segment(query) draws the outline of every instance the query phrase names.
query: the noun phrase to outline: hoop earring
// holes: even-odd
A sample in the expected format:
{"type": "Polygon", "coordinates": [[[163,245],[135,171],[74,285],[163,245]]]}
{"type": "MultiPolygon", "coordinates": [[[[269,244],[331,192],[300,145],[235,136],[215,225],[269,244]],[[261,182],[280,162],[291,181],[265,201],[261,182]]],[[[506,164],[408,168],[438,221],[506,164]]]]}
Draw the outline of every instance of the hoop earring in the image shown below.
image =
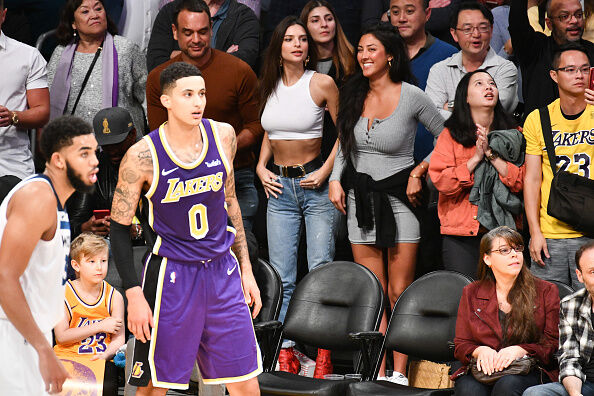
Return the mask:
{"type": "Polygon", "coordinates": [[[389,59],[388,62],[390,69],[392,66],[392,59],[389,59]]]}
{"type": "Polygon", "coordinates": [[[304,62],[304,66],[308,66],[306,65],[308,64],[310,59],[308,55],[304,62]]]}

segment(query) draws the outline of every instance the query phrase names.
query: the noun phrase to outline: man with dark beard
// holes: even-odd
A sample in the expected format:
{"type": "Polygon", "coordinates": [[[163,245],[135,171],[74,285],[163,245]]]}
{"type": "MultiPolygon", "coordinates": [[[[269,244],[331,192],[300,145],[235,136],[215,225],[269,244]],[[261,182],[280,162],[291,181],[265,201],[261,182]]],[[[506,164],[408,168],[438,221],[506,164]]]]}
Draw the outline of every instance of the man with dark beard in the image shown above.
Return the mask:
{"type": "Polygon", "coordinates": [[[68,373],[53,352],[51,330],[63,316],[64,285],[70,245],[70,231],[68,217],[62,206],[75,190],[92,191],[96,178],[98,161],[95,154],[97,143],[90,126],[81,119],[71,116],[63,116],[49,123],[42,134],[41,149],[46,159],[46,171],[42,174],[34,175],[20,182],[8,195],[0,206],[0,312],[0,387],[2,394],[19,395],[39,395],[45,392],[59,393],[68,373]]]}

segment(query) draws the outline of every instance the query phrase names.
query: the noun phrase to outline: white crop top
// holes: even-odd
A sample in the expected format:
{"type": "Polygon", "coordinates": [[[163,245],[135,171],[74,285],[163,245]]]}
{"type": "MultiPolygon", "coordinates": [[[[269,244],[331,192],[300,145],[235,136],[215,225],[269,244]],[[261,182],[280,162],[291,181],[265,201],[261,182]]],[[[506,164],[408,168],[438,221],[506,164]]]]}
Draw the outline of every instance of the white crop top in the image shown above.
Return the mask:
{"type": "Polygon", "coordinates": [[[317,105],[312,99],[309,86],[311,78],[316,71],[306,70],[300,79],[294,85],[287,87],[280,79],[275,90],[270,96],[267,101],[261,117],[261,126],[267,131],[269,140],[302,140],[322,137],[322,133],[325,108],[317,105]]]}

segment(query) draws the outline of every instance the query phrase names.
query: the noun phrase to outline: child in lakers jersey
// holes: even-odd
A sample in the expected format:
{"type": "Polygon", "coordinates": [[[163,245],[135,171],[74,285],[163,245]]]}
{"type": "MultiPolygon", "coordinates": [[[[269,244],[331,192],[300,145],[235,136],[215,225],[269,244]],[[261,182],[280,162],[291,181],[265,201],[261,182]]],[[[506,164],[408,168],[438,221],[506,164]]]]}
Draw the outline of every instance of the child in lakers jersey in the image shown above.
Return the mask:
{"type": "Polygon", "coordinates": [[[73,356],[85,356],[92,360],[102,359],[106,361],[104,388],[104,395],[113,393],[107,391],[106,385],[117,393],[117,374],[115,366],[111,360],[117,351],[125,343],[124,308],[123,296],[104,280],[107,273],[108,259],[108,245],[102,237],[89,233],[82,233],[71,243],[71,263],[77,275],[77,279],[67,282],[65,290],[65,314],[63,319],[54,329],[56,344],[54,348],[56,355],[60,358],[66,359],[73,356]]]}

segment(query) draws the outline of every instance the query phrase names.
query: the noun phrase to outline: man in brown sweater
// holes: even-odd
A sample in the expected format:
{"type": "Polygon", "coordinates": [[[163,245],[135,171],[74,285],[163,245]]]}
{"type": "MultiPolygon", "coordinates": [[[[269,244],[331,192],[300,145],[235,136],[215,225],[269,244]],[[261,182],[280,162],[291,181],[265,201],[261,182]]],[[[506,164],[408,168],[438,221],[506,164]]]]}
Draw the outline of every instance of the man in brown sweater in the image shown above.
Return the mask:
{"type": "Polygon", "coordinates": [[[151,130],[156,129],[167,120],[167,112],[160,100],[161,89],[159,80],[161,71],[173,62],[186,62],[194,65],[200,69],[204,78],[207,92],[207,102],[204,117],[230,124],[237,133],[237,152],[234,162],[236,189],[245,228],[251,230],[253,217],[257,211],[258,203],[257,191],[254,186],[254,175],[253,166],[255,158],[252,148],[261,141],[264,132],[260,124],[257,88],[257,77],[248,64],[234,56],[210,47],[212,31],[209,7],[201,0],[183,0],[172,26],[174,38],[178,41],[181,53],[151,71],[147,80],[146,93],[149,125],[151,130]]]}

